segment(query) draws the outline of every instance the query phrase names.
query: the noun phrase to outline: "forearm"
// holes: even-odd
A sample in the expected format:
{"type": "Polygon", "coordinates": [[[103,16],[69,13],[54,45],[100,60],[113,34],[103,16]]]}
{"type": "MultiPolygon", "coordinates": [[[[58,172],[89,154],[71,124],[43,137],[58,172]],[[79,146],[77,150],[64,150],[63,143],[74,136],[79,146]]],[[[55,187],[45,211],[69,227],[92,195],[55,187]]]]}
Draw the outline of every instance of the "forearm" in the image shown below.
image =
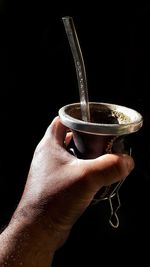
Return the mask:
{"type": "Polygon", "coordinates": [[[0,236],[0,267],[17,267],[21,266],[28,267],[50,267],[53,259],[54,254],[58,244],[57,235],[52,228],[51,230],[49,225],[44,222],[40,221],[39,222],[39,218],[35,219],[36,218],[25,218],[19,211],[19,215],[17,212],[6,229],[2,233],[0,236]]]}

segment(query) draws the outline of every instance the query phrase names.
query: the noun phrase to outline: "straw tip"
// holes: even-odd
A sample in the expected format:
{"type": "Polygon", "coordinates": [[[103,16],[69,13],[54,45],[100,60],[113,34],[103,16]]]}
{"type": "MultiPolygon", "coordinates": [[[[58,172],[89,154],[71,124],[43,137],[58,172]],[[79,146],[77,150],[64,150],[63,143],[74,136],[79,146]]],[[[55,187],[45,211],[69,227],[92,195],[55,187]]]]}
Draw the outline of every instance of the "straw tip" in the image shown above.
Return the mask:
{"type": "Polygon", "coordinates": [[[73,18],[70,16],[66,16],[62,17],[63,22],[65,20],[71,20],[73,18]]]}

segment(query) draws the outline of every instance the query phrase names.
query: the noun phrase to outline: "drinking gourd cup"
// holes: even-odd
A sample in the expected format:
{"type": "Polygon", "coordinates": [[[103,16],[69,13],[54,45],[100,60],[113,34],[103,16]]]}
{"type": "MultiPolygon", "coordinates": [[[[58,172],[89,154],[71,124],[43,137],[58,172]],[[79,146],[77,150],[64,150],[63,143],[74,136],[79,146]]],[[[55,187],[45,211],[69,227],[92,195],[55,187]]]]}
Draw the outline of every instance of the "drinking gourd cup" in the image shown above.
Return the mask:
{"type": "MultiPolygon", "coordinates": [[[[90,122],[83,121],[81,117],[81,112],[80,103],[73,103],[62,107],[59,111],[59,115],[61,122],[71,130],[73,134],[73,139],[72,146],[68,148],[70,152],[74,154],[76,157],[84,159],[93,159],[102,155],[106,153],[131,153],[130,149],[126,149],[124,143],[125,137],[128,135],[138,131],[142,127],[143,119],[141,114],[135,110],[124,106],[114,104],[95,102],[89,102],[90,114],[90,122]]],[[[96,202],[105,199],[109,199],[111,206],[111,198],[115,196],[122,182],[118,182],[108,186],[104,187],[95,195],[94,199],[96,202]]]]}

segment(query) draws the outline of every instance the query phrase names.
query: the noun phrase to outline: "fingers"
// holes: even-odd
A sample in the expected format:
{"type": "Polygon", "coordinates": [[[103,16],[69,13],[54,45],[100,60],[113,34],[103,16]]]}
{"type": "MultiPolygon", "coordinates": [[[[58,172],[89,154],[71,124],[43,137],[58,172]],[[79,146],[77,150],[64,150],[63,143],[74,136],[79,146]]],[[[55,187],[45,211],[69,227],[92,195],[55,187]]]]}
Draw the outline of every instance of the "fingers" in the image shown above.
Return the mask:
{"type": "Polygon", "coordinates": [[[47,134],[50,138],[54,138],[56,142],[60,144],[62,147],[64,144],[64,143],[66,136],[67,130],[68,128],[64,126],[61,122],[59,117],[58,116],[54,118],[47,130],[45,135],[47,136],[47,134]]]}
{"type": "Polygon", "coordinates": [[[87,173],[87,178],[95,187],[98,191],[101,186],[106,186],[126,178],[132,170],[134,167],[134,162],[132,158],[128,155],[105,154],[98,158],[94,160],[88,160],[83,162],[84,168],[86,168],[87,173]]]}
{"type": "Polygon", "coordinates": [[[72,138],[73,134],[72,132],[68,132],[65,139],[66,148],[68,146],[72,138]]]}
{"type": "MultiPolygon", "coordinates": [[[[81,160],[82,164],[82,170],[87,178],[92,183],[99,189],[100,186],[106,186],[126,178],[132,170],[134,167],[134,163],[133,158],[126,154],[122,155],[112,154],[105,154],[95,159],[89,160],[81,160]]],[[[65,141],[67,146],[72,137],[72,133],[67,133],[68,128],[63,125],[60,120],[59,117],[56,117],[48,128],[46,132],[46,134],[56,142],[62,146],[64,146],[65,141]]]]}

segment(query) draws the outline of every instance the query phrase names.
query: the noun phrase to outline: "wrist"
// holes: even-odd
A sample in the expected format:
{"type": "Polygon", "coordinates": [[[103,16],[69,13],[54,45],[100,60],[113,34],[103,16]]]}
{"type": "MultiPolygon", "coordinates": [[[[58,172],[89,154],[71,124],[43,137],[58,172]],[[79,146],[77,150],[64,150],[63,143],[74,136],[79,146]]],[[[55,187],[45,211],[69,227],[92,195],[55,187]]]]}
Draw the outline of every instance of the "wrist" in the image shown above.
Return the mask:
{"type": "Polygon", "coordinates": [[[64,243],[67,238],[69,234],[69,231],[65,231],[58,229],[55,224],[51,221],[50,216],[50,215],[47,211],[42,208],[30,205],[24,206],[19,205],[11,219],[9,226],[16,228],[18,232],[25,232],[33,241],[34,242],[39,242],[42,247],[45,243],[46,244],[48,245],[52,253],[53,253],[64,243]]]}
{"type": "Polygon", "coordinates": [[[24,218],[24,213],[16,211],[13,217],[6,229],[2,232],[0,242],[0,246],[3,246],[3,251],[5,252],[1,255],[0,262],[0,266],[5,263],[6,265],[14,267],[22,265],[25,266],[42,267],[40,266],[46,267],[51,266],[52,261],[56,250],[55,238],[53,233],[48,237],[45,231],[43,231],[35,221],[30,219],[24,218]]]}

